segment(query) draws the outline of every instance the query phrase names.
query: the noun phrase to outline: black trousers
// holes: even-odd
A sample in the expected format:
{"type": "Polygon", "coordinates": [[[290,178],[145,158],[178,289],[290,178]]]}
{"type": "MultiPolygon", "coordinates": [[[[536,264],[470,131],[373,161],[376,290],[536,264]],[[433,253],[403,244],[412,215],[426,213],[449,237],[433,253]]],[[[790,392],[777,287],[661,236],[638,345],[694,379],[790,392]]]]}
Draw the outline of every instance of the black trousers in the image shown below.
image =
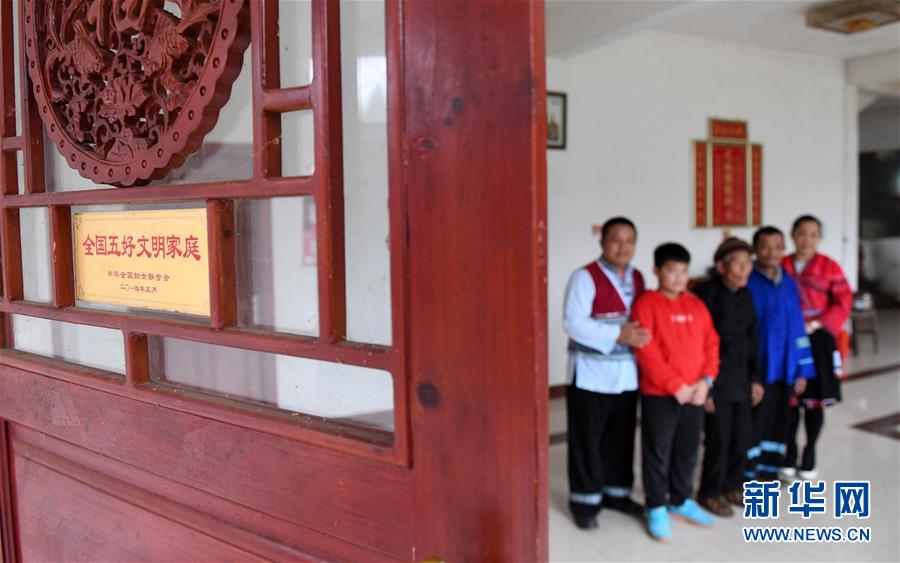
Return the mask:
{"type": "Polygon", "coordinates": [[[815,469],[816,459],[816,443],[824,425],[824,408],[795,407],[791,407],[787,448],[784,466],[789,467],[796,467],[798,450],[796,437],[800,419],[800,409],[804,411],[804,422],[806,433],[806,441],[800,465],[800,470],[809,471],[815,469]]]}
{"type": "Polygon", "coordinates": [[[618,394],[605,394],[582,390],[573,385],[568,385],[566,395],[567,410],[568,468],[570,491],[570,508],[575,516],[591,516],[599,512],[601,496],[605,494],[613,496],[628,496],[633,483],[633,466],[637,391],[618,394]]]}
{"type": "Polygon", "coordinates": [[[755,445],[748,450],[748,460],[747,477],[763,480],[776,480],[778,469],[783,466],[787,449],[786,443],[789,430],[790,398],[793,392],[793,386],[782,383],[765,384],[765,392],[762,400],[753,410],[753,419],[755,439],[755,445]]]}
{"type": "Polygon", "coordinates": [[[804,413],[803,420],[807,439],[800,464],[800,470],[811,471],[816,467],[816,443],[824,425],[824,408],[839,401],[841,397],[841,385],[834,372],[835,339],[826,329],[819,329],[809,336],[816,369],[817,377],[809,381],[806,389],[797,402],[800,406],[792,406],[789,418],[789,428],[787,436],[787,450],[784,466],[795,467],[798,458],[797,433],[801,418],[800,411],[804,413]]]}
{"type": "Polygon", "coordinates": [[[728,491],[741,490],[746,466],[746,453],[751,444],[753,434],[750,398],[744,401],[715,401],[715,413],[705,415],[704,458],[699,496],[718,497],[728,491]]]}
{"type": "Polygon", "coordinates": [[[703,406],[681,405],[671,396],[641,395],[641,406],[642,469],[647,508],[650,509],[668,504],[679,505],[692,496],[692,476],[696,461],[703,421],[703,406]]]}

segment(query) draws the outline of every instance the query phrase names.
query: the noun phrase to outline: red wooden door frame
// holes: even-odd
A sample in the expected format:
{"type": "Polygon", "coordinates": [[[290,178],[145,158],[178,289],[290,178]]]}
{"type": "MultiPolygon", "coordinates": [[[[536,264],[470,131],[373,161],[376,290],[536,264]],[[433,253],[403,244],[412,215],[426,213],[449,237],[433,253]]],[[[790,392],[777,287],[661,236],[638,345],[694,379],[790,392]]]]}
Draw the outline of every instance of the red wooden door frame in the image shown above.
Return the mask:
{"type": "MultiPolygon", "coordinates": [[[[543,2],[387,0],[390,203],[392,247],[394,306],[393,332],[401,358],[385,352],[385,362],[403,367],[394,395],[399,417],[393,450],[365,449],[311,429],[297,432],[263,418],[230,413],[188,397],[168,401],[167,409],[152,405],[137,387],[144,384],[143,333],[159,329],[152,321],[133,325],[104,314],[66,311],[72,298],[57,290],[51,308],[20,303],[21,285],[6,283],[4,311],[120,328],[125,335],[129,369],[125,386],[90,377],[93,373],[11,353],[0,353],[0,501],[4,562],[20,558],[18,487],[36,487],[15,479],[14,463],[87,483],[105,499],[130,499],[135,528],[164,512],[183,528],[199,532],[212,543],[266,557],[287,558],[308,554],[329,558],[359,558],[370,548],[381,556],[412,558],[538,560],[547,559],[547,482],[546,202],[543,2]],[[194,474],[176,457],[186,434],[197,432],[210,444],[230,446],[226,456],[220,449],[198,450],[216,473],[194,474]],[[60,427],[54,400],[79,416],[60,427]],[[107,425],[82,426],[82,421],[107,421],[107,425]]],[[[43,194],[43,185],[27,180],[28,201],[50,206],[57,223],[68,220],[68,205],[80,200],[80,194],[43,194]]],[[[160,198],[234,197],[236,191],[206,194],[213,186],[177,189],[141,188],[112,196],[125,201],[123,193],[160,198]]],[[[325,344],[304,345],[305,353],[325,360],[336,352],[348,357],[363,351],[325,344]]],[[[334,321],[322,336],[340,338],[343,301],[332,301],[334,321]]],[[[259,338],[254,342],[272,353],[298,344],[259,338]]],[[[213,319],[216,328],[234,323],[232,312],[225,306],[213,319]]],[[[18,282],[15,260],[8,259],[4,281],[18,282]]],[[[228,208],[214,205],[209,211],[216,222],[232,214],[228,208]]],[[[40,119],[28,119],[21,138],[40,130],[40,119]]],[[[53,276],[69,277],[72,265],[61,264],[53,276]]],[[[15,250],[19,241],[4,240],[4,251],[15,250]]],[[[18,230],[9,213],[5,233],[18,230]]],[[[336,92],[321,93],[332,102],[340,102],[336,92]]],[[[31,530],[39,514],[29,508],[31,530]]],[[[225,344],[230,337],[224,331],[214,336],[225,344]]],[[[341,240],[343,232],[336,223],[333,238],[341,240]]],[[[66,229],[58,228],[53,238],[62,240],[66,229]]],[[[4,85],[4,107],[12,87],[4,85]]],[[[5,169],[15,165],[4,152],[5,169]]],[[[288,183],[269,183],[276,192],[288,183]]],[[[321,282],[336,278],[320,271],[321,282]]],[[[165,327],[185,333],[195,328],[165,327]]],[[[281,108],[277,99],[262,102],[281,108]]],[[[9,135],[8,111],[3,136],[9,135]]]]}
{"type": "Polygon", "coordinates": [[[547,433],[546,194],[544,4],[502,1],[410,2],[403,3],[403,111],[389,113],[404,116],[404,179],[408,225],[408,343],[412,396],[410,401],[417,524],[417,557],[435,554],[450,560],[483,559],[521,561],[547,559],[547,433]]]}

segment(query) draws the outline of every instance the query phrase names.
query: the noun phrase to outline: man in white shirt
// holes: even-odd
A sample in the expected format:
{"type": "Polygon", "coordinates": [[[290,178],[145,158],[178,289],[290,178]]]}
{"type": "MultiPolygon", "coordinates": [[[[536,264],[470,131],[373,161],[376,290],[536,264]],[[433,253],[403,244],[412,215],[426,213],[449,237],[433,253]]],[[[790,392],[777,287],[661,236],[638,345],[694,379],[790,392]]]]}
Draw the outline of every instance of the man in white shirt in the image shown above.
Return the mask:
{"type": "Polygon", "coordinates": [[[644,346],[650,337],[649,332],[629,320],[632,304],[644,289],[643,275],[630,264],[635,249],[636,229],[631,221],[623,217],[614,217],[603,224],[600,245],[603,253],[598,260],[574,272],[569,280],[564,307],[564,328],[569,337],[567,404],[570,507],[577,526],[583,529],[597,528],[596,516],[603,506],[634,515],[641,515],[644,509],[630,498],[633,477],[633,461],[638,375],[632,348],[644,346]]]}

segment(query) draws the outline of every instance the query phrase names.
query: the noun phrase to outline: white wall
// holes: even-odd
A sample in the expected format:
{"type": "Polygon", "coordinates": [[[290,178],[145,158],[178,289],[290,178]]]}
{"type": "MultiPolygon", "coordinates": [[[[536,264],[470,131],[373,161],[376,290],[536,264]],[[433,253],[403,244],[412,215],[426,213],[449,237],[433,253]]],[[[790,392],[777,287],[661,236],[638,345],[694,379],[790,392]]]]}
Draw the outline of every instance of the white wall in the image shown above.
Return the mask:
{"type": "MultiPolygon", "coordinates": [[[[565,337],[561,327],[562,300],[569,273],[598,256],[600,249],[590,227],[620,213],[635,220],[639,231],[636,264],[647,275],[650,288],[656,285],[651,271],[653,247],[666,240],[684,243],[692,253],[691,275],[699,275],[711,264],[711,255],[723,236],[720,229],[691,229],[691,140],[707,137],[707,119],[713,116],[747,120],[751,141],[763,144],[763,221],[788,230],[793,219],[801,213],[815,213],[826,224],[822,251],[841,261],[851,282],[855,285],[857,228],[856,207],[856,177],[850,171],[856,154],[855,91],[846,88],[841,61],[796,55],[647,30],[567,59],[548,59],[547,88],[568,92],[568,148],[564,151],[548,150],[550,383],[564,383],[565,337]]],[[[749,239],[754,229],[732,229],[732,234],[749,239]]]]}

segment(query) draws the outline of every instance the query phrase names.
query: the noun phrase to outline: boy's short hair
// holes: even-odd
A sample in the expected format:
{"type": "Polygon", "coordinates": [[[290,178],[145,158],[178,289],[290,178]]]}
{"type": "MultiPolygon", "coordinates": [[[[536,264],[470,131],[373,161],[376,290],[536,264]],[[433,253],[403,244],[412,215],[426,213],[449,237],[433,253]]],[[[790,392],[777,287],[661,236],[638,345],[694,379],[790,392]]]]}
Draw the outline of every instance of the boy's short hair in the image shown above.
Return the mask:
{"type": "Polygon", "coordinates": [[[630,227],[637,236],[637,230],[633,222],[628,218],[621,216],[617,216],[607,220],[602,226],[601,233],[601,239],[606,237],[611,229],[615,226],[622,225],[630,227]]]}
{"type": "Polygon", "coordinates": [[[758,246],[760,239],[764,236],[778,235],[784,238],[784,234],[781,230],[776,227],[770,225],[761,227],[754,233],[752,241],[754,249],[758,246]]]}
{"type": "Polygon", "coordinates": [[[804,222],[816,222],[820,235],[822,232],[822,224],[820,220],[816,217],[809,214],[799,216],[794,222],[792,226],[791,232],[792,236],[804,222]]]}
{"type": "Polygon", "coordinates": [[[666,262],[671,261],[688,264],[690,263],[690,254],[685,247],[677,243],[670,242],[658,246],[654,252],[654,263],[657,268],[662,267],[666,262]]]}
{"type": "Polygon", "coordinates": [[[749,243],[736,237],[730,237],[722,242],[715,251],[714,258],[715,262],[723,261],[727,262],[729,260],[732,253],[738,251],[745,251],[752,255],[753,253],[752,248],[749,243]]]}

